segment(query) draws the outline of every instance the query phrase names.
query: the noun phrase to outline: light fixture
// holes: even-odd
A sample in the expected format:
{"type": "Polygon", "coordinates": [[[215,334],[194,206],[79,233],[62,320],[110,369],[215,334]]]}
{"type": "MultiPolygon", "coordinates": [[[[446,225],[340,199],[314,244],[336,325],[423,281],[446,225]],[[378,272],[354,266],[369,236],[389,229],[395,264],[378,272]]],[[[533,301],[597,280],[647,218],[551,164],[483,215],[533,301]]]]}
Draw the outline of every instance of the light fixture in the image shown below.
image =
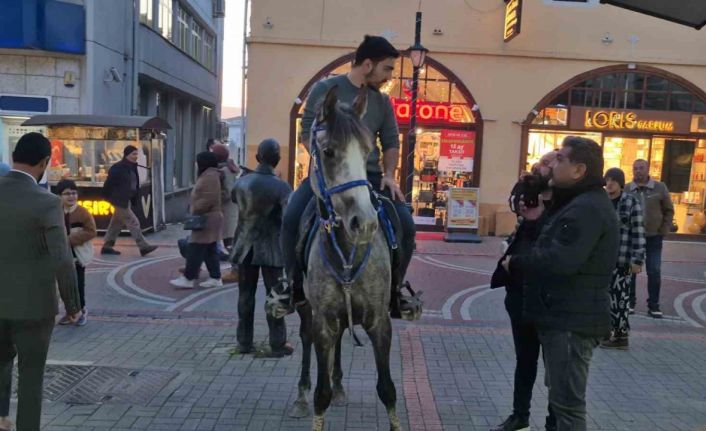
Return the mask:
{"type": "Polygon", "coordinates": [[[408,48],[408,52],[412,62],[414,68],[419,68],[423,66],[425,62],[426,56],[429,50],[423,46],[419,43],[416,43],[408,48]]]}

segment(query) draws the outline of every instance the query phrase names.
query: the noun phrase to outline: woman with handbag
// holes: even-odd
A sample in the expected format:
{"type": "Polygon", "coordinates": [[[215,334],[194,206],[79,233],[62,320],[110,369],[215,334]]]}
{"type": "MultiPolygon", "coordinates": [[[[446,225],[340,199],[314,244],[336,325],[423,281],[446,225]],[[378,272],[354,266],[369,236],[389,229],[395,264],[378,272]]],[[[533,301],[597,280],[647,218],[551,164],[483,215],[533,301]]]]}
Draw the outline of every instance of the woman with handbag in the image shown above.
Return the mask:
{"type": "MultiPolygon", "coordinates": [[[[81,309],[81,314],[75,324],[83,327],[87,322],[87,313],[85,299],[85,269],[94,257],[94,251],[92,241],[97,235],[96,225],[93,216],[83,207],[78,205],[78,189],[76,183],[70,180],[61,180],[56,187],[56,193],[61,197],[63,205],[66,230],[74,258],[76,268],[81,309]]],[[[74,322],[70,315],[65,315],[59,320],[58,325],[68,325],[74,322]]]]}
{"type": "Polygon", "coordinates": [[[174,287],[189,289],[194,287],[194,282],[198,277],[201,265],[205,262],[210,276],[209,280],[203,282],[198,285],[205,288],[222,286],[220,264],[217,244],[222,238],[223,217],[221,199],[220,171],[218,169],[218,161],[215,154],[208,152],[202,152],[197,155],[198,178],[191,195],[191,215],[184,225],[184,229],[192,231],[186,253],[186,266],[184,274],[178,278],[170,281],[174,287]]]}

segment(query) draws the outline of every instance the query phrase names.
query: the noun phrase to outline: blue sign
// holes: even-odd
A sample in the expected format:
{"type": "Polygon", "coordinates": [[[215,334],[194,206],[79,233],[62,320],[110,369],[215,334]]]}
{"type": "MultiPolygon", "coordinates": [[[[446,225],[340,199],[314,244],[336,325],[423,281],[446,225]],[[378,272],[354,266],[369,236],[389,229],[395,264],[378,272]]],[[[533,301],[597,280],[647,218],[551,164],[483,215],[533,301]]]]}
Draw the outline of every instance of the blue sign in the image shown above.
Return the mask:
{"type": "Polygon", "coordinates": [[[49,113],[49,99],[45,97],[18,96],[0,95],[0,111],[12,111],[30,113],[49,113]]]}
{"type": "Polygon", "coordinates": [[[0,0],[0,48],[29,49],[34,49],[75,54],[85,54],[85,11],[83,6],[54,0],[0,0]]]}

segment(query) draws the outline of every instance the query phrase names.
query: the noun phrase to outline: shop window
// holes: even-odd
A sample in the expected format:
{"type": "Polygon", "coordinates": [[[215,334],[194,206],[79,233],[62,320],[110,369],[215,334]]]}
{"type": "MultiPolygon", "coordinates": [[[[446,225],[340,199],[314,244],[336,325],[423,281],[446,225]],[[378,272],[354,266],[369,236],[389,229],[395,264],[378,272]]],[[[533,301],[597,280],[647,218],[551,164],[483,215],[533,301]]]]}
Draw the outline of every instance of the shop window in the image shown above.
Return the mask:
{"type": "Polygon", "coordinates": [[[692,111],[692,95],[688,93],[672,93],[670,96],[670,110],[677,111],[692,111]]]}
{"type": "Polygon", "coordinates": [[[664,92],[646,92],[644,99],[644,109],[651,110],[668,110],[668,93],[664,92]]]}
{"type": "Polygon", "coordinates": [[[666,92],[669,88],[669,81],[662,77],[656,76],[650,76],[647,81],[647,85],[646,89],[649,91],[662,91],[666,92]]]}
{"type": "Polygon", "coordinates": [[[639,92],[624,92],[620,94],[617,102],[617,107],[623,109],[641,109],[643,100],[643,93],[639,92]]]}
{"type": "Polygon", "coordinates": [[[536,130],[531,130],[529,134],[528,144],[527,161],[524,169],[528,172],[534,164],[538,162],[543,155],[549,152],[561,148],[562,141],[568,136],[581,136],[592,140],[600,144],[602,140],[602,135],[598,133],[555,132],[547,132],[536,130]]]}
{"type": "Polygon", "coordinates": [[[640,139],[617,137],[606,137],[603,143],[604,169],[619,168],[625,172],[628,177],[632,171],[632,166],[635,160],[640,159],[647,160],[649,153],[650,139],[640,139]]]}
{"type": "Polygon", "coordinates": [[[563,126],[567,126],[568,110],[566,107],[547,107],[541,111],[532,121],[533,124],[542,125],[563,126]]]}
{"type": "Polygon", "coordinates": [[[667,140],[664,155],[664,161],[662,169],[662,180],[667,186],[671,193],[681,193],[689,190],[690,175],[695,146],[695,141],[679,140],[667,140]]]}
{"type": "Polygon", "coordinates": [[[572,89],[571,92],[571,97],[570,101],[571,105],[578,106],[588,106],[588,107],[592,106],[593,92],[588,90],[578,89],[572,89]]]}
{"type": "MultiPolygon", "coordinates": [[[[614,97],[615,93],[611,91],[602,91],[600,92],[596,92],[594,96],[594,101],[593,106],[605,108],[611,108],[617,106],[614,97]]],[[[591,106],[590,104],[586,106],[591,106]]]]}
{"type": "Polygon", "coordinates": [[[651,178],[657,179],[661,180],[662,176],[662,167],[664,158],[665,138],[653,138],[652,143],[651,152],[649,162],[649,174],[651,178]]]}

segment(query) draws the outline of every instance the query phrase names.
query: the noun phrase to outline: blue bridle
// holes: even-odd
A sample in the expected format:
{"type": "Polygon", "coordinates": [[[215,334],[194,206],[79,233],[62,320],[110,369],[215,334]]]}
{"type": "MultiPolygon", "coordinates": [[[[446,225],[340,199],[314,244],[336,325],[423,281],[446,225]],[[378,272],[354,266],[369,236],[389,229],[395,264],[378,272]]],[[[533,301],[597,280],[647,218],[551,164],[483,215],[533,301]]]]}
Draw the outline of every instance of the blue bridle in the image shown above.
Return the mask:
{"type": "Polygon", "coordinates": [[[334,228],[338,226],[340,219],[336,214],[333,206],[331,196],[358,187],[365,187],[370,189],[370,184],[367,179],[353,180],[327,189],[323,171],[323,164],[316,136],[319,131],[326,131],[325,127],[319,125],[315,122],[311,131],[311,155],[314,160],[314,171],[320,196],[323,201],[326,212],[326,217],[319,211],[318,226],[323,226],[331,243],[339,258],[343,269],[342,273],[337,272],[326,255],[324,245],[324,236],[321,237],[321,244],[320,251],[322,259],[329,271],[336,281],[344,286],[350,286],[356,281],[366,266],[372,250],[372,243],[368,244],[363,260],[357,269],[353,271],[354,260],[358,248],[356,243],[352,248],[347,259],[336,237],[334,228]]]}

